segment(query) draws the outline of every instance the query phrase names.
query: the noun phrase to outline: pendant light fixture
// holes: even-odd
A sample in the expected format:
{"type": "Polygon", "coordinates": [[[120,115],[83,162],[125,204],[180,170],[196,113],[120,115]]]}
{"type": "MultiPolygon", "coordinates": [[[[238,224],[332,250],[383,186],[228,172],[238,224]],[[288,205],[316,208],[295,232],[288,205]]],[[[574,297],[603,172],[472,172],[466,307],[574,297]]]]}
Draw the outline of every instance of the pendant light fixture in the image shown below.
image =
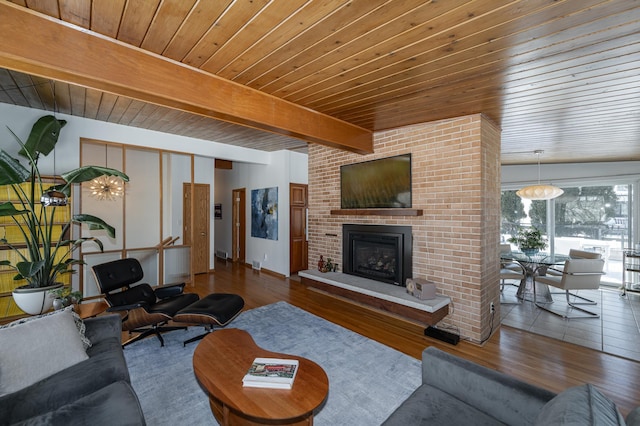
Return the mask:
{"type": "MultiPolygon", "coordinates": [[[[124,196],[124,184],[120,177],[103,175],[91,180],[89,187],[90,191],[90,195],[100,201],[114,201],[124,196]]],[[[108,145],[105,144],[105,167],[108,167],[108,145]]]]}
{"type": "Polygon", "coordinates": [[[540,155],[545,151],[541,150],[537,150],[533,153],[537,155],[538,175],[538,181],[537,185],[532,185],[524,187],[516,192],[517,195],[522,198],[532,200],[547,200],[556,198],[563,194],[563,190],[552,185],[545,185],[540,183],[540,155]]]}
{"type": "MultiPolygon", "coordinates": [[[[43,192],[40,199],[41,203],[44,207],[50,207],[66,206],[68,203],[68,199],[65,193],[50,188],[48,191],[43,192]]],[[[53,112],[54,118],[57,111],[57,105],[55,93],[55,83],[50,79],[50,83],[53,101],[53,112]]],[[[53,168],[54,180],[56,177],[56,151],[57,150],[53,149],[53,168]]]]}
{"type": "MultiPolygon", "coordinates": [[[[41,204],[45,207],[53,207],[66,206],[68,203],[68,199],[65,193],[51,188],[42,194],[40,200],[41,204]]],[[[55,178],[55,149],[53,153],[54,169],[54,180],[55,178]]]]}
{"type": "Polygon", "coordinates": [[[122,181],[118,178],[113,176],[106,176],[104,175],[92,180],[90,185],[91,195],[99,201],[107,200],[108,201],[114,201],[117,199],[122,197],[124,193],[122,181]]]}

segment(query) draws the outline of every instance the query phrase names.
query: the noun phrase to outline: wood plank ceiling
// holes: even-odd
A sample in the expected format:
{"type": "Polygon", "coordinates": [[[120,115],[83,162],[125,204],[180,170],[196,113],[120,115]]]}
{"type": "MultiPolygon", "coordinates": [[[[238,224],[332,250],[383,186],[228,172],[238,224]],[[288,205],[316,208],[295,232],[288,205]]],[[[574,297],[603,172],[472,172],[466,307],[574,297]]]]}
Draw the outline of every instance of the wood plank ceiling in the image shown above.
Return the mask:
{"type": "MultiPolygon", "coordinates": [[[[414,0],[80,0],[11,0],[12,3],[222,78],[373,131],[482,112],[502,128],[502,164],[536,163],[535,149],[543,150],[542,163],[640,160],[640,3],[636,0],[456,0],[436,1],[414,0]]],[[[304,140],[245,127],[83,86],[77,81],[53,81],[46,76],[25,74],[8,68],[0,70],[0,102],[48,110],[56,109],[69,114],[268,151],[283,149],[305,149],[304,140]]]]}

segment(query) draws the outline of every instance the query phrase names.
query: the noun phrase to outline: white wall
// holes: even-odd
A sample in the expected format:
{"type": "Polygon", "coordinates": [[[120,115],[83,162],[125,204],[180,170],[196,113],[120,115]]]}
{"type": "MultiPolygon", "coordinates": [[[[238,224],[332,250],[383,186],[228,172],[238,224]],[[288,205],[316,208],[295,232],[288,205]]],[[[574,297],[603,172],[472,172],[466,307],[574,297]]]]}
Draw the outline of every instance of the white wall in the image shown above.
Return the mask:
{"type": "Polygon", "coordinates": [[[223,219],[215,221],[216,229],[215,250],[224,250],[231,254],[232,240],[232,229],[231,212],[232,206],[231,193],[233,189],[246,188],[247,208],[245,213],[247,226],[246,261],[250,263],[254,260],[261,261],[264,268],[289,277],[289,183],[308,183],[307,167],[308,163],[308,155],[289,151],[279,151],[268,154],[271,163],[267,165],[243,164],[233,163],[233,170],[216,170],[216,196],[215,203],[222,203],[223,219]],[[269,188],[278,187],[278,240],[273,240],[251,237],[251,191],[255,189],[269,188]],[[266,253],[267,261],[263,260],[266,253]]]}
{"type": "MultiPolygon", "coordinates": [[[[284,151],[272,153],[180,136],[71,116],[57,113],[57,117],[67,121],[55,150],[47,157],[41,157],[39,164],[42,174],[58,174],[78,167],[80,163],[79,150],[81,138],[194,154],[204,158],[196,159],[196,182],[211,184],[212,192],[211,221],[212,233],[211,262],[212,266],[216,249],[220,248],[230,252],[231,246],[231,189],[243,187],[247,188],[247,260],[261,259],[266,252],[268,258],[263,267],[288,276],[289,261],[289,182],[307,183],[307,154],[284,151]],[[279,193],[279,232],[278,241],[264,240],[250,237],[250,197],[252,189],[266,188],[277,186],[279,193]],[[213,157],[234,162],[234,170],[213,172],[213,157]],[[223,221],[213,219],[213,203],[223,203],[223,221]]],[[[18,148],[7,126],[22,139],[26,139],[34,122],[40,117],[51,112],[15,106],[0,103],[0,147],[13,156],[17,156],[18,148]]]]}
{"type": "MultiPolygon", "coordinates": [[[[266,164],[269,160],[269,155],[265,156],[263,151],[256,150],[165,133],[82,118],[56,113],[57,118],[67,120],[67,125],[63,128],[60,139],[53,153],[46,157],[42,157],[39,163],[41,171],[45,174],[53,174],[53,160],[55,152],[56,173],[73,169],[79,166],[79,142],[81,137],[136,146],[190,153],[205,157],[216,158],[260,164],[266,164]]],[[[9,105],[0,103],[0,146],[11,154],[16,155],[19,150],[11,134],[6,128],[7,126],[22,139],[26,139],[34,122],[40,117],[52,113],[46,111],[9,105]]]]}

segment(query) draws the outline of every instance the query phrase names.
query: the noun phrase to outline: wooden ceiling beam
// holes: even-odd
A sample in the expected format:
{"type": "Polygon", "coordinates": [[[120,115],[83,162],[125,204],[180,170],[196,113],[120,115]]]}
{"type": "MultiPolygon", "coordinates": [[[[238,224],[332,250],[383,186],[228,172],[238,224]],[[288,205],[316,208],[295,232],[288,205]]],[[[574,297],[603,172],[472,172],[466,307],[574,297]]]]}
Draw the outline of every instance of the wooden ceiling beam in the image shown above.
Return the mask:
{"type": "Polygon", "coordinates": [[[369,130],[199,70],[61,21],[40,14],[8,2],[0,2],[0,67],[61,81],[224,121],[332,147],[360,153],[373,153],[373,135],[369,130]]]}

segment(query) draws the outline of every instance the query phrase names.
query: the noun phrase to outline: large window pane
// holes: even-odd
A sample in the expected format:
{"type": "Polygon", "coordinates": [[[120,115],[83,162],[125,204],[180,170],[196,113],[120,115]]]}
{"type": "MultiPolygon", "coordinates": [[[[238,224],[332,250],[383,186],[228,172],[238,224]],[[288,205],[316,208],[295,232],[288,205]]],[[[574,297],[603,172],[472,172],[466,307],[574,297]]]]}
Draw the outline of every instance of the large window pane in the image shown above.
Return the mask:
{"type": "Polygon", "coordinates": [[[597,186],[563,187],[564,195],[549,201],[532,201],[519,199],[514,191],[502,191],[502,209],[501,238],[503,242],[516,232],[519,227],[535,226],[546,235],[550,243],[549,250],[556,253],[567,254],[571,248],[599,252],[606,261],[605,268],[606,273],[601,283],[620,286],[622,278],[622,250],[630,246],[629,239],[630,233],[629,222],[629,196],[632,185],[601,185],[597,186]]]}

